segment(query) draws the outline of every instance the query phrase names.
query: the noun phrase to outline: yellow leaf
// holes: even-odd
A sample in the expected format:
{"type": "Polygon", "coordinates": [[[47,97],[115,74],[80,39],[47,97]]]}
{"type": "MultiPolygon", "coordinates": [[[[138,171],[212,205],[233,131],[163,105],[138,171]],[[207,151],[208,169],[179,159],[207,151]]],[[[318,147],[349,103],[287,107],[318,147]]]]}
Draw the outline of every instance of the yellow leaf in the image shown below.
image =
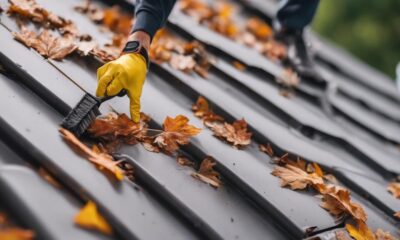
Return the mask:
{"type": "Polygon", "coordinates": [[[109,235],[113,232],[110,226],[97,210],[96,204],[91,201],[89,201],[80,211],[75,217],[75,224],[87,229],[94,229],[99,231],[105,234],[109,235]]]}
{"type": "Polygon", "coordinates": [[[361,221],[357,221],[357,228],[354,226],[350,224],[346,224],[346,228],[350,235],[351,236],[355,239],[358,240],[375,240],[375,238],[374,234],[368,227],[365,223],[361,221]]]}

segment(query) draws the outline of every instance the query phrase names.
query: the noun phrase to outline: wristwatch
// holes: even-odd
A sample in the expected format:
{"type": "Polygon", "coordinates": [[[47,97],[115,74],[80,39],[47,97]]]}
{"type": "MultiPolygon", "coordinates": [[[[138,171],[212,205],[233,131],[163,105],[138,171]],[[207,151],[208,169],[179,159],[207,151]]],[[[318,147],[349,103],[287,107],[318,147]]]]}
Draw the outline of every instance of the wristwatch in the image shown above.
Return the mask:
{"type": "Polygon", "coordinates": [[[125,53],[138,53],[142,55],[145,59],[147,67],[148,70],[149,68],[150,63],[148,54],[147,50],[143,47],[139,41],[128,41],[125,46],[122,52],[125,53]]]}

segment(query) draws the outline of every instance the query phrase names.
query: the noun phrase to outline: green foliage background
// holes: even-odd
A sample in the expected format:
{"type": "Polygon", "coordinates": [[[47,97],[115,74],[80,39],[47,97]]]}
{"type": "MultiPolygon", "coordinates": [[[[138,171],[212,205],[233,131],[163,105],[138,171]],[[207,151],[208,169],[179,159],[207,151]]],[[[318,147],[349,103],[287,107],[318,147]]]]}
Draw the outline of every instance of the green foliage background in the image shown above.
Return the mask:
{"type": "Polygon", "coordinates": [[[312,26],[315,31],[339,45],[343,47],[367,63],[384,72],[394,79],[395,73],[395,67],[400,60],[400,0],[321,0],[320,5],[312,26]]]}

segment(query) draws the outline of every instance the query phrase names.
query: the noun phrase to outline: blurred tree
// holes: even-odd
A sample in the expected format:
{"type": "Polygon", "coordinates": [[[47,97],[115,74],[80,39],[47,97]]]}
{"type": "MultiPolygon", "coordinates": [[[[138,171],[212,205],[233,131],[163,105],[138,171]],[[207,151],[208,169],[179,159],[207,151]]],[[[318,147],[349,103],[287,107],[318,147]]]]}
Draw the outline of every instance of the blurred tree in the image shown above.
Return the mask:
{"type": "Polygon", "coordinates": [[[317,15],[314,20],[313,25],[313,29],[325,37],[335,42],[369,64],[382,71],[394,79],[396,65],[400,60],[400,0],[321,0],[317,15]]]}

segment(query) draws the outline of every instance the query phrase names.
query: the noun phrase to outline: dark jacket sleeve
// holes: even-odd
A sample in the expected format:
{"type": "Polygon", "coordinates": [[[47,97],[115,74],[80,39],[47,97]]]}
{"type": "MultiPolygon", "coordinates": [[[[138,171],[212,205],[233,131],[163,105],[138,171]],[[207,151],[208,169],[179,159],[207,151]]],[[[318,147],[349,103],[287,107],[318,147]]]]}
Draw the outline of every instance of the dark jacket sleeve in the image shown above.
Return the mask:
{"type": "Polygon", "coordinates": [[[136,20],[132,32],[140,30],[146,32],[153,38],[154,34],[164,25],[176,1],[177,0],[138,0],[135,8],[135,12],[136,20]]]}

